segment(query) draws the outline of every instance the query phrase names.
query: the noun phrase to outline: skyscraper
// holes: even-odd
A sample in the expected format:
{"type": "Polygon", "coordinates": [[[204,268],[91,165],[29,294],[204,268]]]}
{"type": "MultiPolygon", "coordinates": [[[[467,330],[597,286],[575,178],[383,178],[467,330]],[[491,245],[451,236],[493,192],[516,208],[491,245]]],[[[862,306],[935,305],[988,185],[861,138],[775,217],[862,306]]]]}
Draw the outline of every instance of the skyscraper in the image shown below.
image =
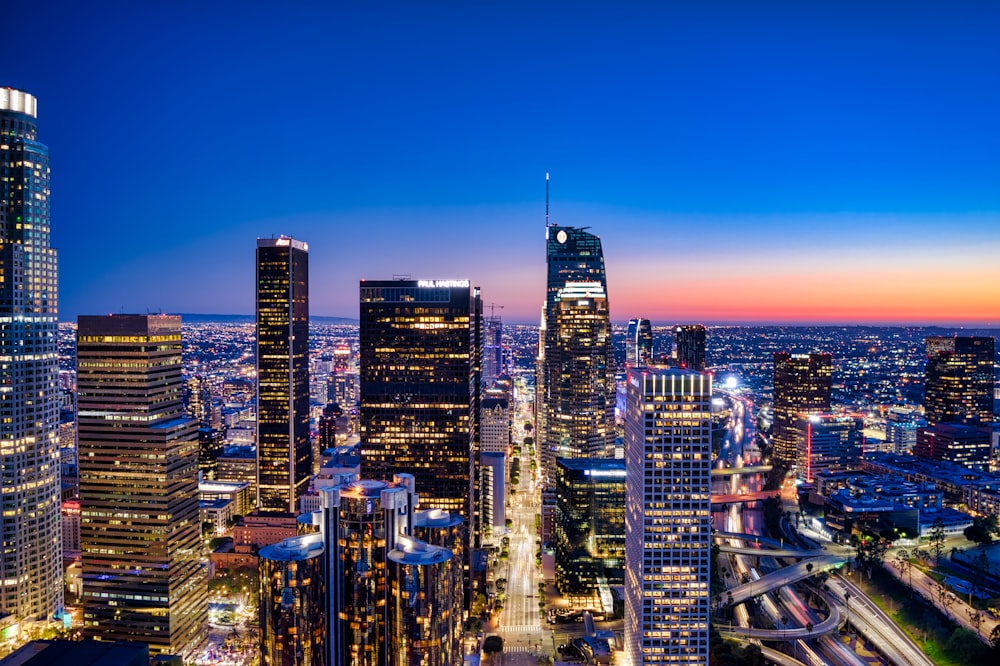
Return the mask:
{"type": "Polygon", "coordinates": [[[845,471],[857,463],[862,453],[863,435],[863,416],[859,414],[800,414],[796,420],[796,437],[798,448],[797,477],[811,483],[820,473],[845,471]]]}
{"type": "Polygon", "coordinates": [[[478,288],[471,287],[468,280],[395,280],[360,282],[360,405],[362,472],[366,478],[389,479],[402,470],[413,474],[419,487],[421,508],[440,508],[473,520],[476,504],[475,465],[478,460],[478,418],[480,402],[481,306],[478,288]]]}
{"type": "Polygon", "coordinates": [[[706,327],[697,323],[696,325],[684,325],[675,327],[675,342],[677,358],[677,365],[682,368],[703,372],[706,368],[706,327]]]}
{"type": "Polygon", "coordinates": [[[49,193],[49,148],[36,140],[37,101],[32,95],[9,88],[0,88],[0,322],[0,421],[0,458],[3,470],[1,497],[4,509],[0,527],[4,547],[0,551],[0,577],[4,582],[0,600],[0,613],[22,619],[45,619],[62,610],[63,600],[60,515],[58,362],[57,349],[57,253],[50,245],[49,193]]]}
{"type": "Polygon", "coordinates": [[[710,406],[712,377],[687,370],[670,368],[630,369],[627,376],[625,528],[625,648],[633,666],[656,664],[708,664],[708,644],[710,556],[711,428],[710,406]]]}
{"type": "Polygon", "coordinates": [[[651,322],[647,319],[638,318],[630,320],[627,326],[626,343],[626,367],[644,367],[650,363],[653,351],[653,340],[651,322]]]}
{"type": "Polygon", "coordinates": [[[543,307],[538,362],[536,369],[536,439],[541,447],[544,483],[552,484],[555,457],[600,455],[614,444],[614,372],[605,268],[600,239],[580,228],[547,226],[548,272],[545,303],[543,307]]]}
{"type": "Polygon", "coordinates": [[[258,512],[263,513],[293,513],[297,511],[300,496],[307,489],[312,465],[312,452],[309,431],[309,380],[308,357],[309,318],[308,295],[308,247],[306,243],[285,236],[257,240],[256,273],[257,406],[258,512]]]}
{"type": "Polygon", "coordinates": [[[931,428],[938,423],[957,422],[968,424],[987,424],[993,421],[993,373],[995,340],[991,337],[928,337],[926,341],[927,359],[925,370],[925,393],[924,404],[926,421],[931,428]]]}
{"type": "Polygon", "coordinates": [[[491,314],[483,319],[483,349],[482,372],[482,386],[489,388],[504,371],[503,362],[502,331],[502,321],[500,317],[491,314]]]}
{"type": "Polygon", "coordinates": [[[832,356],[828,353],[793,354],[786,352],[776,352],[773,357],[774,361],[773,380],[774,384],[772,442],[775,459],[792,466],[796,461],[798,452],[798,440],[796,436],[796,420],[800,411],[807,414],[829,412],[831,405],[832,373],[832,356]]]}
{"type": "Polygon", "coordinates": [[[181,364],[181,322],[178,316],[148,315],[80,316],[77,343],[81,524],[83,579],[84,634],[97,639],[148,642],[153,653],[190,654],[206,640],[207,604],[207,580],[198,558],[202,549],[198,489],[198,422],[183,415],[181,364]]]}

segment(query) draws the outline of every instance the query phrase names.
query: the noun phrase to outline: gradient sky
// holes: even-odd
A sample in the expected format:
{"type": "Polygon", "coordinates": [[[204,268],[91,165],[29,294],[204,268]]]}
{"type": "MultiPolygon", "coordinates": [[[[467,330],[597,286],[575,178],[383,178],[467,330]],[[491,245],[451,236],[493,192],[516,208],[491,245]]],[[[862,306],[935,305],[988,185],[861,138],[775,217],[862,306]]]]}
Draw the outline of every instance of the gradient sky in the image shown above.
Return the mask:
{"type": "Polygon", "coordinates": [[[255,237],[284,233],[310,242],[312,314],[356,317],[359,278],[469,278],[482,287],[485,301],[504,305],[505,320],[536,323],[544,295],[544,173],[551,172],[551,219],[563,225],[588,226],[603,239],[613,320],[642,315],[657,321],[730,321],[961,323],[1000,323],[1000,2],[841,2],[628,3],[464,2],[449,3],[297,2],[10,2],[0,8],[0,82],[38,96],[40,135],[52,155],[52,242],[60,249],[61,318],[115,311],[253,313],[255,237]]]}

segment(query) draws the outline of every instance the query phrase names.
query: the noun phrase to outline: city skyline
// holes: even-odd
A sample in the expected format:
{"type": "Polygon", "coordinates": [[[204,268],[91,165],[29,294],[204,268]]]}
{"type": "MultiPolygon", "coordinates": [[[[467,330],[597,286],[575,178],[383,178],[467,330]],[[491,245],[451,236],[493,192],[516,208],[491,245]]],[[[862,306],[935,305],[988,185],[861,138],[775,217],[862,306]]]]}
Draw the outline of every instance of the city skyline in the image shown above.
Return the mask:
{"type": "Polygon", "coordinates": [[[468,276],[511,322],[536,323],[544,296],[540,244],[544,228],[544,173],[552,172],[551,217],[556,224],[590,228],[604,240],[612,321],[644,317],[657,323],[702,322],[1000,324],[996,255],[1000,245],[1000,201],[997,194],[1000,94],[990,82],[1000,60],[990,29],[1000,9],[977,2],[942,8],[809,6],[640,7],[615,13],[596,7],[468,7],[308,8],[272,13],[261,5],[168,12],[154,6],[119,11],[113,2],[100,7],[64,7],[55,21],[38,6],[10,7],[12,23],[46,28],[18,32],[0,46],[1,82],[39,98],[39,120],[56,165],[53,244],[62,248],[62,316],[111,311],[252,313],[250,238],[284,234],[310,239],[317,292],[315,314],[358,318],[352,287],[360,278],[468,276]]]}

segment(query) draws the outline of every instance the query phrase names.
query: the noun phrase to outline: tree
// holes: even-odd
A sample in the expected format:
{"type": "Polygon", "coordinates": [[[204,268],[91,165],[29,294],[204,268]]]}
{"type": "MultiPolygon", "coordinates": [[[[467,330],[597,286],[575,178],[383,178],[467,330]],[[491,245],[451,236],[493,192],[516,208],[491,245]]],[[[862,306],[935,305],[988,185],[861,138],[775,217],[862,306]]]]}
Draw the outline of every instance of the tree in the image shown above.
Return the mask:
{"type": "Polygon", "coordinates": [[[976,629],[977,638],[979,635],[981,626],[984,619],[983,615],[981,611],[968,606],[967,611],[970,621],[976,629]]]}
{"type": "Polygon", "coordinates": [[[870,581],[874,569],[881,566],[889,545],[887,541],[878,536],[869,534],[864,534],[858,541],[856,559],[865,570],[870,581]]]}
{"type": "Polygon", "coordinates": [[[483,652],[488,655],[500,653],[503,651],[503,639],[499,636],[493,635],[485,638],[483,645],[483,652]]]}
{"type": "Polygon", "coordinates": [[[944,544],[946,537],[944,527],[944,520],[939,517],[934,520],[929,535],[929,540],[936,564],[940,564],[941,556],[944,550],[944,544]]]}
{"type": "Polygon", "coordinates": [[[896,554],[894,565],[900,572],[900,577],[903,578],[909,572],[909,584],[911,595],[912,597],[912,564],[910,561],[910,553],[904,549],[900,549],[896,554]]]}
{"type": "Polygon", "coordinates": [[[997,624],[992,631],[990,635],[990,641],[995,651],[1000,651],[1000,624],[997,624]]]}

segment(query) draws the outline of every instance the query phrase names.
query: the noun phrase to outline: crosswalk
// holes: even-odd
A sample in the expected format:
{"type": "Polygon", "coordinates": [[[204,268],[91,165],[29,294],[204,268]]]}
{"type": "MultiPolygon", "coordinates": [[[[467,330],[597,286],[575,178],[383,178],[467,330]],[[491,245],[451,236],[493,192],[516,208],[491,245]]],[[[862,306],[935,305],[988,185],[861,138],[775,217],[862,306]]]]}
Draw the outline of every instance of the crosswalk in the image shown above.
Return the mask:
{"type": "Polygon", "coordinates": [[[498,629],[498,633],[509,635],[513,638],[520,633],[536,633],[542,630],[538,623],[534,624],[506,625],[501,625],[498,629]]]}
{"type": "Polygon", "coordinates": [[[537,652],[534,646],[516,645],[506,645],[505,643],[503,652],[508,654],[513,653],[523,653],[534,654],[537,652]]]}

